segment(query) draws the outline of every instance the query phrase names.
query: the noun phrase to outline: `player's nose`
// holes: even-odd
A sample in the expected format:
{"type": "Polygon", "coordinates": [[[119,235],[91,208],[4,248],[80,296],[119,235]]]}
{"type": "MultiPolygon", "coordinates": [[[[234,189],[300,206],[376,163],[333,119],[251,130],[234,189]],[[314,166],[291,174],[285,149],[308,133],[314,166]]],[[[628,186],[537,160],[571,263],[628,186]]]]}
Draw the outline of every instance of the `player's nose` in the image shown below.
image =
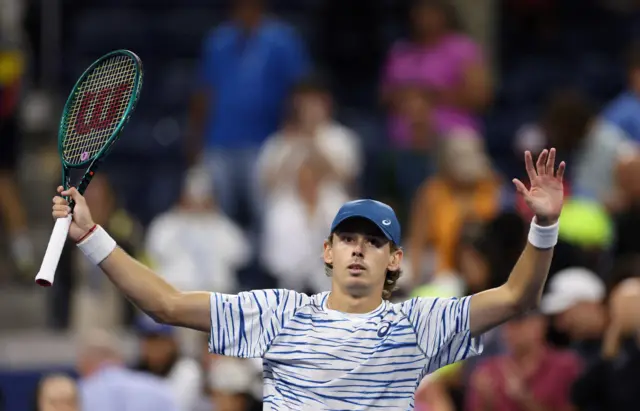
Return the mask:
{"type": "Polygon", "coordinates": [[[355,256],[363,256],[364,250],[365,249],[364,244],[364,240],[362,239],[358,239],[355,243],[352,251],[352,255],[355,256]]]}

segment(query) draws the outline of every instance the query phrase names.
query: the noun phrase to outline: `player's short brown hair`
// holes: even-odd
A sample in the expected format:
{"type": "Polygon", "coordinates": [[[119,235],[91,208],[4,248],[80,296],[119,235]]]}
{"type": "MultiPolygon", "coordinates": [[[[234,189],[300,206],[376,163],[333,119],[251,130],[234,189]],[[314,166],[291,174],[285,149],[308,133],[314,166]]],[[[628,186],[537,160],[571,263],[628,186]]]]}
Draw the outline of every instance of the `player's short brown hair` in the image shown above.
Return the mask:
{"type": "MultiPolygon", "coordinates": [[[[382,298],[385,300],[390,300],[392,293],[398,289],[397,283],[399,279],[402,275],[402,268],[397,270],[387,270],[386,272],[385,281],[382,294],[382,298]]],[[[328,277],[332,276],[333,265],[325,262],[325,273],[328,277]]],[[[392,242],[390,242],[391,253],[400,249],[401,248],[392,242]]],[[[328,236],[327,240],[331,245],[333,242],[333,232],[328,236]]]]}

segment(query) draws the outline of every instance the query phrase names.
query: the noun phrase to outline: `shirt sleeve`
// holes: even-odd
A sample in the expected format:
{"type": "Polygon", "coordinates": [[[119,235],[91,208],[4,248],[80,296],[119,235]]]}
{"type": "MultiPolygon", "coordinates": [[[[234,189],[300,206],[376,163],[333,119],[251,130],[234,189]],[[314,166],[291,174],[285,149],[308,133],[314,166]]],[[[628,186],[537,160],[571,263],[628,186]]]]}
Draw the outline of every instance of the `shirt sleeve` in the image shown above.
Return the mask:
{"type": "Polygon", "coordinates": [[[210,301],[211,309],[211,330],[209,340],[209,351],[214,354],[245,358],[263,357],[273,340],[285,326],[289,319],[291,319],[297,310],[308,302],[309,296],[292,291],[280,289],[271,290],[256,290],[233,295],[218,293],[211,293],[210,301]]]}
{"type": "Polygon", "coordinates": [[[480,338],[472,338],[470,331],[470,295],[461,299],[455,298],[414,298],[403,303],[402,310],[412,325],[416,334],[418,345],[428,359],[427,372],[430,373],[442,367],[481,353],[483,346],[480,338]]]}

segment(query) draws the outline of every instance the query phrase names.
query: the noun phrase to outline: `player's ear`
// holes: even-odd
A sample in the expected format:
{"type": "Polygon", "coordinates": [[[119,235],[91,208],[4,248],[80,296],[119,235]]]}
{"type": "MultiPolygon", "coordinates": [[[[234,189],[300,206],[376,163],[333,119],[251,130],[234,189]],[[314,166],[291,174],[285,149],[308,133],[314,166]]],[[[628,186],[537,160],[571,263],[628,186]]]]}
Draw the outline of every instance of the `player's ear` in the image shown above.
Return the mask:
{"type": "Polygon", "coordinates": [[[387,267],[388,271],[396,271],[400,269],[401,264],[403,256],[403,250],[399,248],[398,249],[392,250],[389,259],[389,263],[387,267]]]}
{"type": "Polygon", "coordinates": [[[333,254],[332,245],[331,243],[328,239],[324,241],[323,250],[323,259],[326,264],[333,264],[333,254]]]}

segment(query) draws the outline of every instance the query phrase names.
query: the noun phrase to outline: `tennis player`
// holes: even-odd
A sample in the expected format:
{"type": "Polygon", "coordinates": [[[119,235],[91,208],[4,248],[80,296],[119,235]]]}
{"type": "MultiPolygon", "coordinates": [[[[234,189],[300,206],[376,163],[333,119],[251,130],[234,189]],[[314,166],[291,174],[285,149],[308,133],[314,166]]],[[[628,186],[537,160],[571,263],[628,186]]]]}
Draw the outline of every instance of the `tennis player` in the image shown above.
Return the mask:
{"type": "MultiPolygon", "coordinates": [[[[387,301],[400,272],[403,253],[400,247],[401,231],[394,211],[386,205],[370,199],[345,203],[336,216],[324,246],[323,259],[332,278],[331,291],[310,296],[285,289],[258,290],[231,295],[208,292],[181,292],[125,253],[102,227],[95,225],[84,199],[74,188],[58,192],[77,201],[69,234],[89,259],[100,267],[117,287],[142,310],[159,322],[208,332],[211,353],[240,357],[262,357],[264,370],[264,410],[359,410],[366,409],[403,410],[413,409],[415,388],[424,376],[441,367],[480,353],[482,349],[480,337],[484,332],[537,305],[547,276],[558,235],[558,220],[563,202],[564,161],[554,172],[555,148],[541,153],[535,166],[531,154],[525,153],[526,168],[531,185],[529,190],[517,178],[512,181],[536,216],[530,226],[529,241],[506,283],[500,287],[462,298],[416,298],[395,305],[387,301]]],[[[54,197],[54,218],[65,217],[70,211],[63,197],[54,197]]]]}

